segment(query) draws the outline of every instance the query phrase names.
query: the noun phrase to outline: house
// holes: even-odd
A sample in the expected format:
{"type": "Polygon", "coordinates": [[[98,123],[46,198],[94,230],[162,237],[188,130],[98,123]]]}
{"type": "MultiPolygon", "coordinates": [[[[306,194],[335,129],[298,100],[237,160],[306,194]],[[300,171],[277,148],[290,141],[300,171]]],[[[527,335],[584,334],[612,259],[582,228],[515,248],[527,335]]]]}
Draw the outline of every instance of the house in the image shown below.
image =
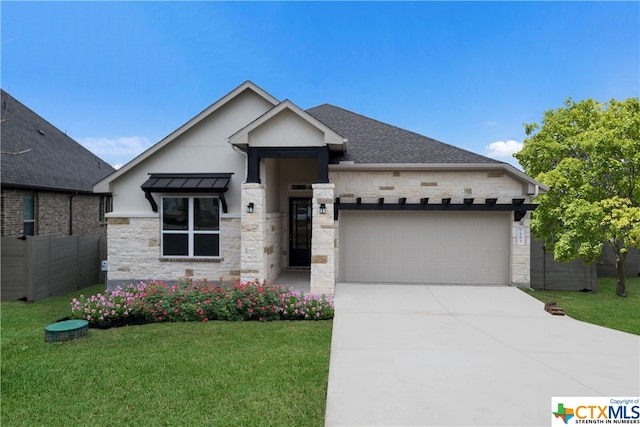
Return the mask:
{"type": "Polygon", "coordinates": [[[110,210],[111,195],[93,193],[93,185],[115,170],[2,89],[0,93],[1,131],[0,215],[2,272],[0,293],[2,300],[21,300],[37,301],[55,295],[61,295],[100,282],[99,261],[106,254],[106,224],[104,214],[110,210]]]}
{"type": "Polygon", "coordinates": [[[113,194],[113,212],[108,214],[108,286],[150,279],[171,281],[183,277],[235,280],[274,279],[285,269],[309,269],[312,293],[333,293],[337,281],[507,285],[530,286],[530,258],[529,212],[535,207],[530,200],[545,187],[512,166],[326,103],[304,111],[289,100],[280,101],[250,82],[245,82],[113,174],[94,185],[94,192],[113,194]]]}
{"type": "Polygon", "coordinates": [[[75,235],[86,236],[104,233],[104,215],[110,204],[110,195],[93,194],[93,185],[115,170],[111,167],[2,89],[0,94],[1,126],[1,235],[18,237],[40,235],[56,236],[75,235]]]}

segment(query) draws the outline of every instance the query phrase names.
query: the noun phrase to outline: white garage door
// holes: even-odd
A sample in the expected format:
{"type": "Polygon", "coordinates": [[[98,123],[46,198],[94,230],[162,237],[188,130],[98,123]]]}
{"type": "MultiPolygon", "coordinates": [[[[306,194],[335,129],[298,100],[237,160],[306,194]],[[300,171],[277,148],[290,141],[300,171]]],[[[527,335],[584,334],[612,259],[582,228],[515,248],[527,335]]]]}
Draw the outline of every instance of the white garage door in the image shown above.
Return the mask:
{"type": "Polygon", "coordinates": [[[341,211],[339,219],[340,225],[340,281],[350,281],[449,284],[508,284],[510,268],[510,222],[512,214],[481,212],[363,212],[341,211]]]}

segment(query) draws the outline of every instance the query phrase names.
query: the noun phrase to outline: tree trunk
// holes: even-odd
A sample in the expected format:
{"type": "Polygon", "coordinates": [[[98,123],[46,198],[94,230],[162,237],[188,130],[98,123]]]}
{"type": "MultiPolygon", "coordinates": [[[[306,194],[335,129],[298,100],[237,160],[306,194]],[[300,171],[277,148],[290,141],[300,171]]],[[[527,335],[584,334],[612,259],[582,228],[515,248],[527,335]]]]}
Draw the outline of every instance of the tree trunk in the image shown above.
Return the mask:
{"type": "Polygon", "coordinates": [[[624,261],[625,263],[627,253],[622,251],[623,249],[620,244],[615,245],[616,257],[616,284],[617,282],[616,290],[616,294],[621,297],[627,297],[626,285],[625,281],[624,268],[624,261]]]}

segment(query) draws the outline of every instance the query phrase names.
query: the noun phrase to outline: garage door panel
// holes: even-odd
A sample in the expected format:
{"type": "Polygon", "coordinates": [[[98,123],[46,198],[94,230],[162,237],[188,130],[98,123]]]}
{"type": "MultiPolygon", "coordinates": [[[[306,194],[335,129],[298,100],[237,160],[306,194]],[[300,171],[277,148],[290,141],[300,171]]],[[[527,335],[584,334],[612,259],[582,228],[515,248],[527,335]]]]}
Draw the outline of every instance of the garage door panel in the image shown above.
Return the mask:
{"type": "Polygon", "coordinates": [[[502,213],[414,212],[340,212],[340,229],[341,279],[347,281],[448,283],[461,284],[507,284],[509,275],[509,215],[502,213]]]}

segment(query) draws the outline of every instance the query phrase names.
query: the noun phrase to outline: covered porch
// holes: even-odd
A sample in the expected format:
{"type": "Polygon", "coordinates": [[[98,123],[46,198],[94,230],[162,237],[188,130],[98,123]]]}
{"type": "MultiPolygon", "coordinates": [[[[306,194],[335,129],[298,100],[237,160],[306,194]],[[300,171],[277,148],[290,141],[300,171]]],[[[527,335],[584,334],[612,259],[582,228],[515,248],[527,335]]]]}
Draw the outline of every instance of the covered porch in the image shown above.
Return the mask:
{"type": "Polygon", "coordinates": [[[241,281],[264,279],[271,281],[278,279],[288,281],[295,276],[295,285],[302,285],[300,268],[307,270],[309,275],[308,292],[319,294],[333,294],[335,285],[334,226],[334,185],[328,182],[328,168],[330,152],[344,150],[345,139],[288,101],[284,101],[268,113],[229,138],[230,143],[247,154],[247,176],[241,192],[241,281]]]}

